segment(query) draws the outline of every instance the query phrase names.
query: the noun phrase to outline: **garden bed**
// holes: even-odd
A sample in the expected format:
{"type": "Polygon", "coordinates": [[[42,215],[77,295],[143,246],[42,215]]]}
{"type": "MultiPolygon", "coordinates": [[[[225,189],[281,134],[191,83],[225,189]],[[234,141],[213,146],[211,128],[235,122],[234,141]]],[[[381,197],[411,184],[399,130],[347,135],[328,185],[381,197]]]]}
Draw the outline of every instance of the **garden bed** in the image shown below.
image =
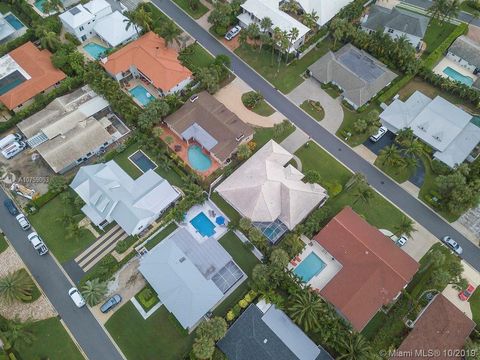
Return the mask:
{"type": "Polygon", "coordinates": [[[266,101],[262,99],[257,102],[253,107],[250,107],[246,104],[245,99],[251,94],[256,92],[252,91],[250,92],[244,93],[241,98],[244,105],[248,109],[253,112],[261,116],[267,117],[275,113],[275,111],[266,101]]]}
{"type": "Polygon", "coordinates": [[[192,9],[188,0],[174,0],[175,3],[183,10],[194,19],[198,19],[208,12],[208,8],[200,2],[199,1],[196,9],[192,9]]]}
{"type": "Polygon", "coordinates": [[[142,307],[145,312],[147,312],[160,302],[158,296],[151,286],[147,284],[140,292],[135,295],[135,298],[142,307]]]}
{"type": "Polygon", "coordinates": [[[305,100],[300,106],[300,108],[304,110],[307,113],[313,118],[318,121],[320,121],[324,119],[325,113],[323,108],[320,103],[321,102],[310,100],[305,100]]]}

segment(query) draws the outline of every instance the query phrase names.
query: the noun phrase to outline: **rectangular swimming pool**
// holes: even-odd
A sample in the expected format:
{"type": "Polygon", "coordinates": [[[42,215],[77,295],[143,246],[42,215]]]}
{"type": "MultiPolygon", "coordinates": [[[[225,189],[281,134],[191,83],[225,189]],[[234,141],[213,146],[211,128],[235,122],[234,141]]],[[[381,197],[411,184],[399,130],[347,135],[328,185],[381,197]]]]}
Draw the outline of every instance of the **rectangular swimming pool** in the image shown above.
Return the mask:
{"type": "Polygon", "coordinates": [[[302,281],[306,283],[311,280],[314,276],[318,275],[327,265],[313,252],[311,252],[293,271],[296,275],[300,277],[302,281]]]}
{"type": "Polygon", "coordinates": [[[92,43],[94,42],[90,43],[89,43],[84,46],[83,47],[84,50],[90,54],[93,58],[97,60],[101,58],[108,48],[105,47],[96,43],[92,43]]]}
{"type": "Polygon", "coordinates": [[[10,13],[3,18],[16,30],[18,30],[24,27],[23,23],[14,15],[10,13]]]}
{"type": "Polygon", "coordinates": [[[446,67],[443,71],[443,73],[453,80],[457,81],[467,86],[471,86],[474,82],[473,78],[464,75],[458,72],[454,69],[450,67],[446,67]]]}
{"type": "Polygon", "coordinates": [[[144,106],[145,106],[151,101],[155,99],[155,97],[146,89],[142,86],[138,85],[129,91],[132,96],[136,99],[144,106]]]}
{"type": "Polygon", "coordinates": [[[157,168],[157,164],[154,163],[143,151],[139,150],[129,156],[129,160],[138,168],[144,173],[151,169],[151,170],[155,170],[157,168]]]}
{"type": "Polygon", "coordinates": [[[209,237],[215,234],[215,226],[205,214],[206,213],[200,212],[198,215],[193,218],[190,222],[195,229],[204,237],[209,237]]]}

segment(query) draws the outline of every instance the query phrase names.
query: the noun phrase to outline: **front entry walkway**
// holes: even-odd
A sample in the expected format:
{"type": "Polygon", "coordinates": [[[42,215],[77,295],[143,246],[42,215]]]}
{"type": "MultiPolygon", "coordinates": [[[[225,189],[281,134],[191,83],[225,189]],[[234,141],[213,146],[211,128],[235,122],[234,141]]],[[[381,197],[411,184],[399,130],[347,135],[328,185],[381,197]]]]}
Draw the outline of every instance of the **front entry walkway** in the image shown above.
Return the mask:
{"type": "Polygon", "coordinates": [[[292,154],[293,154],[310,139],[308,135],[300,129],[297,127],[294,132],[287,137],[280,145],[292,154]]]}

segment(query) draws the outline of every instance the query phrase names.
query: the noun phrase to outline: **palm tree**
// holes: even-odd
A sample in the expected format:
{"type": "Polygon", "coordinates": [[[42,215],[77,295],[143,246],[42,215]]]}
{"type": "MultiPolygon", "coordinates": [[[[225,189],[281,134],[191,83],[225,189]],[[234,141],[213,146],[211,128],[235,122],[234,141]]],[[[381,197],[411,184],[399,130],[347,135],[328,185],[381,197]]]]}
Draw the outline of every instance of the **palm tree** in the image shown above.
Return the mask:
{"type": "Polygon", "coordinates": [[[299,35],[299,30],[296,28],[294,27],[289,31],[288,36],[288,48],[286,52],[286,63],[288,60],[288,56],[293,43],[296,41],[299,35]]]}
{"type": "Polygon", "coordinates": [[[394,234],[398,236],[402,235],[403,234],[407,236],[408,237],[410,237],[412,233],[416,231],[415,226],[414,228],[414,223],[411,219],[406,216],[403,216],[401,222],[394,227],[395,232],[394,234]]]}
{"type": "Polygon", "coordinates": [[[272,20],[268,17],[265,17],[261,19],[260,24],[260,28],[263,34],[260,35],[261,42],[260,43],[259,51],[260,53],[265,42],[268,42],[268,38],[270,37],[267,33],[273,24],[272,20]]]}
{"type": "Polygon", "coordinates": [[[63,8],[63,4],[61,0],[47,0],[42,4],[43,12],[46,14],[50,14],[60,10],[63,8]]]}
{"type": "Polygon", "coordinates": [[[245,31],[250,39],[253,40],[255,47],[257,44],[257,40],[260,34],[260,30],[259,26],[255,23],[251,23],[245,30],[245,31]]]}
{"type": "Polygon", "coordinates": [[[312,30],[314,30],[318,26],[317,22],[319,18],[316,11],[313,10],[311,13],[305,13],[302,15],[302,19],[301,19],[303,24],[312,30]]]}
{"type": "Polygon", "coordinates": [[[393,144],[389,146],[382,149],[379,153],[378,157],[381,162],[382,165],[393,166],[397,164],[398,164],[400,157],[400,151],[397,146],[393,144]]]}
{"type": "Polygon", "coordinates": [[[343,338],[340,342],[343,348],[341,356],[337,357],[337,360],[368,360],[372,358],[372,353],[371,348],[366,340],[361,334],[355,333],[347,338],[343,338]]]}
{"type": "Polygon", "coordinates": [[[40,39],[40,43],[43,48],[46,48],[53,52],[59,47],[60,43],[60,42],[56,33],[52,31],[44,31],[40,39]]]}
{"type": "Polygon", "coordinates": [[[361,186],[357,188],[355,194],[354,192],[354,197],[355,199],[353,203],[353,205],[355,205],[359,202],[363,203],[365,205],[369,205],[367,204],[371,201],[375,194],[374,190],[368,186],[361,186]]]}
{"type": "Polygon", "coordinates": [[[400,144],[406,144],[411,142],[414,138],[414,133],[412,129],[408,127],[402,129],[397,132],[395,138],[395,142],[399,143],[400,144]]]}
{"type": "Polygon", "coordinates": [[[288,310],[293,321],[302,326],[307,332],[316,328],[319,326],[320,319],[325,309],[325,305],[319,297],[311,291],[300,291],[292,295],[292,303],[288,310]]]}
{"type": "Polygon", "coordinates": [[[22,269],[15,272],[11,272],[2,278],[0,278],[0,299],[4,301],[7,304],[12,304],[15,300],[22,301],[29,299],[33,290],[34,284],[28,273],[22,269]]]}
{"type": "Polygon", "coordinates": [[[96,279],[86,281],[82,288],[82,294],[86,301],[88,305],[93,306],[97,304],[103,299],[107,292],[107,284],[104,282],[100,282],[99,278],[94,278],[96,279]]]}
{"type": "Polygon", "coordinates": [[[67,230],[66,237],[69,239],[77,239],[80,234],[81,230],[81,229],[76,221],[72,218],[70,223],[67,225],[66,230],[67,230]]]}
{"type": "MultiPolygon", "coordinates": [[[[144,30],[147,32],[151,30],[152,18],[149,12],[148,12],[143,8],[145,7],[138,7],[132,14],[132,20],[137,24],[144,30]]],[[[135,29],[138,33],[136,26],[135,29]]]]}
{"type": "Polygon", "coordinates": [[[177,26],[174,22],[169,20],[170,21],[166,21],[159,31],[160,35],[164,38],[166,47],[168,47],[174,40],[180,47],[180,43],[179,38],[182,33],[182,31],[177,26]]]}
{"type": "Polygon", "coordinates": [[[15,345],[21,343],[28,345],[32,344],[35,339],[34,335],[30,330],[32,323],[30,320],[23,322],[21,322],[17,315],[13,320],[7,320],[7,326],[6,330],[2,331],[4,335],[11,345],[15,345]]]}

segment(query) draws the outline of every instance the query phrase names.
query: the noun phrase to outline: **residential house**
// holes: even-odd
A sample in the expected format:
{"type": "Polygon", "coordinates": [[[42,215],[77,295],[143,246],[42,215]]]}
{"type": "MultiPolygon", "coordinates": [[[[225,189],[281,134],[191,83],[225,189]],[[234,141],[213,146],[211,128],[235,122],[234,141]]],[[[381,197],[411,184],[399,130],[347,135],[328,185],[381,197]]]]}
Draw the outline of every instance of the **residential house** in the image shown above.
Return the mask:
{"type": "Polygon", "coordinates": [[[85,204],[81,209],[94,225],[103,227],[114,221],[129,235],[136,235],[142,232],[168,208],[178,200],[180,196],[179,192],[170,185],[168,181],[164,179],[150,169],[134,181],[114,160],[104,163],[82,166],[69,186],[82,198],[85,204]]]}
{"type": "MultiPolygon", "coordinates": [[[[433,358],[443,360],[463,359],[462,352],[466,341],[476,324],[446,298],[441,294],[437,294],[420,314],[410,327],[414,327],[396,351],[396,354],[411,354],[408,358],[414,360],[418,360],[428,358],[433,358]]],[[[399,357],[395,356],[389,359],[396,359],[399,357]]]]}
{"type": "Polygon", "coordinates": [[[109,3],[105,0],[92,0],[84,5],[80,4],[71,8],[59,15],[59,17],[66,31],[74,35],[82,42],[94,36],[98,36],[111,47],[117,47],[130,41],[138,36],[138,29],[134,25],[127,27],[128,18],[118,11],[113,11],[109,3]]]}
{"type": "Polygon", "coordinates": [[[217,344],[218,348],[226,355],[229,360],[333,360],[332,356],[319,345],[315,344],[284,312],[275,307],[275,305],[267,304],[263,300],[256,304],[251,304],[229,328],[226,334],[217,344]]]}
{"type": "Polygon", "coordinates": [[[378,31],[382,31],[387,34],[393,39],[404,37],[411,43],[413,47],[420,49],[429,23],[429,18],[425,16],[396,7],[390,9],[377,5],[372,5],[368,14],[363,17],[361,24],[362,29],[370,33],[378,31]]]}
{"type": "Polygon", "coordinates": [[[7,16],[14,16],[11,14],[7,15],[3,14],[0,14],[0,43],[8,42],[8,41],[12,39],[12,35],[15,34],[16,30],[8,20],[7,16]]]}
{"type": "Polygon", "coordinates": [[[346,207],[335,216],[314,238],[335,260],[341,264],[341,268],[336,274],[320,291],[321,296],[335,306],[337,312],[347,319],[356,331],[361,331],[379,310],[397,298],[410,281],[418,269],[418,263],[414,260],[391,240],[357,214],[351,208],[346,207]]]}
{"type": "Polygon", "coordinates": [[[175,49],[167,47],[165,40],[157,35],[153,32],[149,32],[115,52],[102,59],[102,65],[109,74],[118,81],[125,84],[135,78],[142,80],[154,87],[161,96],[181,91],[188,84],[192,81],[192,72],[181,64],[178,58],[178,54],[175,49]]]}
{"type": "Polygon", "coordinates": [[[288,52],[295,52],[305,42],[305,38],[310,29],[294,18],[281,10],[279,9],[280,1],[278,0],[246,0],[241,6],[242,11],[240,15],[237,16],[241,27],[245,28],[254,23],[260,26],[260,21],[266,17],[270,18],[272,22],[272,27],[266,30],[270,36],[273,36],[273,29],[277,28],[288,33],[295,27],[298,31],[298,35],[296,39],[292,39],[290,49],[289,47],[288,52]]]}
{"type": "Polygon", "coordinates": [[[317,25],[321,26],[325,25],[329,21],[344,7],[351,3],[354,0],[337,0],[333,1],[329,0],[297,0],[297,2],[300,6],[302,11],[305,13],[310,13],[315,12],[318,17],[317,25]]]}
{"type": "Polygon", "coordinates": [[[164,120],[166,124],[175,134],[188,143],[198,143],[205,150],[222,166],[226,165],[237,150],[239,145],[246,143],[253,139],[254,130],[214,97],[204,90],[198,95],[198,99],[193,102],[189,101],[184,104],[181,108],[169,116],[164,120]]]}
{"type": "Polygon", "coordinates": [[[476,75],[480,73],[480,44],[476,42],[472,39],[464,35],[462,35],[455,40],[448,50],[447,57],[461,66],[467,69],[471,72],[476,75]]]}
{"type": "Polygon", "coordinates": [[[56,173],[64,173],[93,156],[104,151],[107,147],[130,131],[111,110],[107,101],[91,90],[87,85],[71,93],[55,99],[42,110],[19,123],[18,127],[25,137],[30,147],[36,151],[56,173]]]}
{"type": "Polygon", "coordinates": [[[433,100],[418,90],[405,101],[396,98],[380,115],[381,123],[394,133],[405,128],[411,128],[416,136],[435,150],[434,157],[452,168],[466,160],[473,161],[477,155],[475,150],[480,142],[480,127],[473,121],[473,116],[439,96],[433,100]]]}
{"type": "Polygon", "coordinates": [[[293,166],[288,164],[294,156],[274,141],[270,140],[215,189],[225,200],[243,216],[251,220],[256,227],[260,229],[271,242],[275,243],[288,230],[292,230],[307,217],[310,212],[327,200],[327,191],[316,183],[312,184],[303,182],[304,175],[293,166]]]}
{"type": "Polygon", "coordinates": [[[139,271],[156,292],[161,302],[166,308],[178,320],[182,327],[191,332],[203,318],[206,313],[210,311],[232,292],[241,279],[247,277],[233,260],[229,253],[213,237],[201,241],[197,240],[185,227],[180,227],[157,245],[140,259],[139,271]]]}
{"type": "Polygon", "coordinates": [[[27,42],[0,58],[0,100],[9,110],[18,111],[22,106],[27,105],[32,102],[34,97],[51,89],[67,76],[62,71],[54,67],[51,62],[51,53],[46,49],[40,50],[31,42],[27,42]]]}
{"type": "Polygon", "coordinates": [[[380,91],[391,83],[398,76],[383,64],[367,53],[348,43],[335,53],[330,51],[318,60],[308,68],[310,75],[318,81],[323,84],[331,83],[337,86],[343,91],[342,95],[343,99],[356,109],[368,103],[380,91]]]}

